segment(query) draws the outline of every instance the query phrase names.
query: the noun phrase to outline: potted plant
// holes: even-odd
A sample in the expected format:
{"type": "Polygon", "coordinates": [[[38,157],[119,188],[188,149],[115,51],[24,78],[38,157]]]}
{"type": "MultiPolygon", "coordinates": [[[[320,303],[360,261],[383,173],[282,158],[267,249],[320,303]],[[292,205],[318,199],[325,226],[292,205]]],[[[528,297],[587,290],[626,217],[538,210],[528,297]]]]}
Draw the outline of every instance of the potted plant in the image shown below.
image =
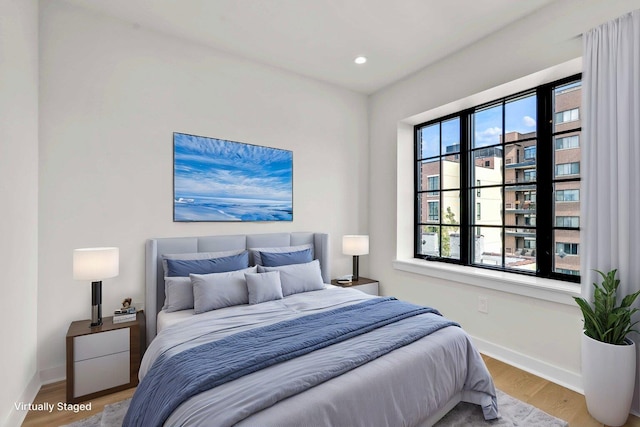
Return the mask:
{"type": "Polygon", "coordinates": [[[596,270],[603,278],[601,286],[594,282],[594,299],[593,306],[583,298],[574,297],[582,312],[584,319],[584,332],[582,336],[582,374],[588,411],[598,421],[609,426],[622,426],[626,421],[630,411],[635,385],[636,355],[635,343],[626,337],[630,332],[638,332],[634,328],[637,322],[632,321],[632,317],[639,309],[631,307],[640,291],[623,297],[619,306],[617,292],[620,281],[616,277],[617,269],[606,273],[596,270]]]}

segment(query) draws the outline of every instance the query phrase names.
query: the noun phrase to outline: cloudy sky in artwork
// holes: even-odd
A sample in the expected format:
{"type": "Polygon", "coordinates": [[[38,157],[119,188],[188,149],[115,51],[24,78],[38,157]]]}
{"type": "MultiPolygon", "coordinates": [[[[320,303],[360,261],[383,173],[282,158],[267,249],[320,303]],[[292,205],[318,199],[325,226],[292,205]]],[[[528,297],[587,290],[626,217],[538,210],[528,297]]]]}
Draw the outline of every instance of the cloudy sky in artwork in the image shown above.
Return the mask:
{"type": "Polygon", "coordinates": [[[213,198],[246,199],[292,202],[293,156],[291,151],[235,142],[219,139],[174,133],[174,176],[175,198],[213,198]]]}

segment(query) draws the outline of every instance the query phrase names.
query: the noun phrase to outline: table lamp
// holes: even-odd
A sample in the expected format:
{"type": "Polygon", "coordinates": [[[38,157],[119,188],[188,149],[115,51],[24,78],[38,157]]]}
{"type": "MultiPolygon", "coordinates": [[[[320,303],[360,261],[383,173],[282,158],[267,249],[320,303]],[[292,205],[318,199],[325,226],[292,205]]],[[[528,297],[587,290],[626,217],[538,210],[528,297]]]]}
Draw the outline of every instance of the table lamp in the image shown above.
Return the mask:
{"type": "Polygon", "coordinates": [[[352,280],[355,281],[359,280],[359,255],[365,255],[369,253],[369,235],[345,235],[343,238],[343,254],[348,255],[353,255],[353,276],[352,280]]]}
{"type": "Polygon", "coordinates": [[[90,280],[92,283],[92,294],[91,327],[102,325],[101,303],[102,303],[101,287],[103,279],[115,277],[119,274],[119,249],[114,247],[104,247],[100,248],[89,248],[75,249],[73,255],[73,271],[74,279],[79,280],[90,280]]]}

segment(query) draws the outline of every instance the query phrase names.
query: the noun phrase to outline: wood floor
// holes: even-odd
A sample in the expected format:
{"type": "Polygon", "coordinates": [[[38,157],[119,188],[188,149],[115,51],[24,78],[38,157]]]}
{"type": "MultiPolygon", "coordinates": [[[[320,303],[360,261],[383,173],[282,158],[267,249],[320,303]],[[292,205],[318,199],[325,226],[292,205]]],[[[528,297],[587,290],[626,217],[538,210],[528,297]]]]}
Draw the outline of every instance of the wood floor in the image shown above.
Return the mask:
{"type": "MultiPolygon", "coordinates": [[[[487,356],[482,355],[486,364],[493,377],[496,387],[514,397],[537,407],[550,414],[569,422],[570,427],[603,427],[600,423],[591,418],[587,411],[584,396],[487,356]]],[[[85,418],[102,411],[105,405],[131,397],[135,389],[130,389],[92,400],[92,410],[88,412],[81,412],[77,413],[54,410],[51,414],[44,412],[30,412],[23,423],[23,427],[45,426],[50,427],[66,424],[85,418]]],[[[43,386],[38,394],[34,403],[48,402],[54,405],[65,401],[65,381],[43,386]]],[[[640,419],[631,415],[625,426],[630,427],[640,427],[640,419]]]]}

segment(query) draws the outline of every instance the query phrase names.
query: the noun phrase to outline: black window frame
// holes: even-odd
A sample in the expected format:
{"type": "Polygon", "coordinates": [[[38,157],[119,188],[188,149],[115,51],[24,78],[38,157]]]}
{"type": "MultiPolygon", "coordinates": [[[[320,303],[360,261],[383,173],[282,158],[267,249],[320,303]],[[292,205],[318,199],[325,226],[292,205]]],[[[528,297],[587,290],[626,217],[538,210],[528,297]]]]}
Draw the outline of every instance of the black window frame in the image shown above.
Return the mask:
{"type": "MultiPolygon", "coordinates": [[[[556,139],[582,132],[582,125],[567,131],[558,132],[553,126],[569,122],[553,122],[558,112],[554,112],[555,90],[576,81],[582,81],[582,74],[576,74],[543,85],[416,125],[414,127],[414,257],[431,261],[457,264],[524,275],[540,277],[579,283],[580,275],[562,273],[562,268],[553,269],[556,244],[554,237],[555,231],[568,229],[580,232],[581,227],[562,227],[557,225],[554,218],[555,202],[562,201],[556,198],[561,191],[563,201],[580,201],[580,189],[570,189],[554,191],[557,182],[582,181],[580,176],[567,180],[555,175],[555,163],[556,139]],[[537,141],[535,150],[536,156],[536,175],[535,192],[537,196],[534,226],[527,226],[535,232],[536,271],[530,271],[508,268],[504,262],[505,256],[505,232],[514,226],[505,223],[504,207],[508,205],[504,199],[501,211],[502,219],[502,234],[502,265],[494,266],[474,262],[471,247],[472,241],[482,226],[477,224],[473,192],[480,193],[480,188],[484,189],[501,187],[504,195],[505,182],[504,171],[507,162],[503,161],[503,176],[501,185],[477,186],[471,171],[474,166],[473,152],[470,147],[473,128],[472,117],[475,112],[502,103],[503,107],[510,101],[527,96],[536,93],[536,132],[534,137],[537,141]],[[460,173],[458,234],[460,238],[459,258],[421,254],[421,234],[426,227],[435,225],[420,222],[420,193],[427,192],[418,188],[420,170],[419,165],[423,160],[419,155],[421,148],[420,130],[425,127],[446,122],[458,118],[460,123],[460,142],[459,147],[460,173]],[[576,192],[576,200],[564,200],[566,192],[576,192]]],[[[503,160],[508,142],[502,141],[501,145],[503,160]]],[[[446,153],[441,152],[440,161],[445,159],[446,153]]],[[[443,218],[440,218],[440,228],[444,227],[443,218]]],[[[578,106],[578,121],[582,114],[578,106]]],[[[580,148],[578,135],[578,146],[569,148],[580,148]]]]}

